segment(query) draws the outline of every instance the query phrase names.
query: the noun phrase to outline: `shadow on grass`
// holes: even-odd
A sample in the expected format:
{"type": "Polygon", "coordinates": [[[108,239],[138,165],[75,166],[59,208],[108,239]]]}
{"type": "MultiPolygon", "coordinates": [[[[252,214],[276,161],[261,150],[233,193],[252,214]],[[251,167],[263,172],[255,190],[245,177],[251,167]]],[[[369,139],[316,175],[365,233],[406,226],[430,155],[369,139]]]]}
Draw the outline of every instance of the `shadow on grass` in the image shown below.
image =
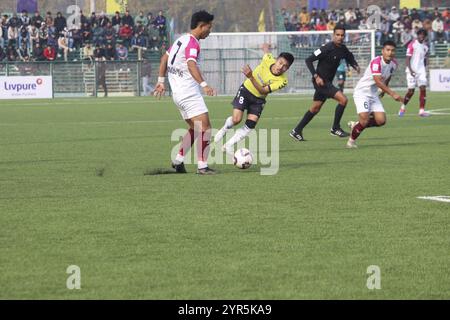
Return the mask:
{"type": "Polygon", "coordinates": [[[149,169],[144,170],[143,175],[146,176],[161,175],[172,174],[176,174],[177,172],[172,169],[167,169],[159,168],[153,169],[149,168],[149,169]]]}
{"type": "MultiPolygon", "coordinates": [[[[217,175],[230,174],[251,174],[260,173],[260,167],[256,166],[252,166],[251,168],[247,169],[239,169],[231,165],[228,166],[212,167],[216,171],[217,175]]],[[[149,168],[149,169],[144,170],[143,175],[146,176],[164,175],[171,174],[177,174],[173,169],[167,169],[159,168],[153,169],[149,168]]],[[[196,169],[189,170],[189,167],[186,174],[178,174],[180,175],[190,176],[193,174],[197,175],[196,173],[196,169]]]]}

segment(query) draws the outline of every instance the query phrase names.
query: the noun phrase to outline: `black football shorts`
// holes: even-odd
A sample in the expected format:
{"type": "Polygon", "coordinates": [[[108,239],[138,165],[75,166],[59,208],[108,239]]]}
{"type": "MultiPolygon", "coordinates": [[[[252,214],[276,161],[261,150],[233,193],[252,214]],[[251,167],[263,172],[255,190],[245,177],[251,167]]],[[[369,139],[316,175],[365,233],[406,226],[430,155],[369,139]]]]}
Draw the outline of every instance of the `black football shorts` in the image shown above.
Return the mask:
{"type": "Polygon", "coordinates": [[[232,102],[233,108],[243,111],[247,110],[247,114],[253,114],[260,117],[264,107],[265,103],[265,99],[256,97],[247,89],[246,89],[244,85],[241,85],[235,97],[232,102]]]}

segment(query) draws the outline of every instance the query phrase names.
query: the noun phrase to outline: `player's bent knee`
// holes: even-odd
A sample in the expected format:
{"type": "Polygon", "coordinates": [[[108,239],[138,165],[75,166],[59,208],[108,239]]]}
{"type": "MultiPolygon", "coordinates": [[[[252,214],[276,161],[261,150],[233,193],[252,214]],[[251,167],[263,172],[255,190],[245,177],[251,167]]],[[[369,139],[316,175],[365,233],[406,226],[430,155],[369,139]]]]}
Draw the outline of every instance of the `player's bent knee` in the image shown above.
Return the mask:
{"type": "Polygon", "coordinates": [[[358,121],[361,125],[361,126],[365,128],[366,127],[368,126],[369,122],[369,118],[363,117],[365,118],[359,117],[358,121]]]}
{"type": "Polygon", "coordinates": [[[211,125],[209,121],[207,122],[202,123],[200,130],[201,128],[201,131],[206,131],[211,129],[211,125]]]}
{"type": "Polygon", "coordinates": [[[253,120],[247,119],[245,123],[246,126],[250,129],[254,129],[256,126],[257,122],[253,120]]]}
{"type": "Polygon", "coordinates": [[[321,110],[321,106],[315,106],[311,107],[309,111],[312,113],[316,114],[317,113],[321,110]]]}
{"type": "Polygon", "coordinates": [[[382,119],[380,120],[376,120],[377,125],[380,126],[384,126],[386,123],[386,119],[382,119]]]}
{"type": "Polygon", "coordinates": [[[233,117],[232,120],[234,125],[236,125],[240,123],[242,119],[242,116],[235,116],[237,117],[233,117]]]}

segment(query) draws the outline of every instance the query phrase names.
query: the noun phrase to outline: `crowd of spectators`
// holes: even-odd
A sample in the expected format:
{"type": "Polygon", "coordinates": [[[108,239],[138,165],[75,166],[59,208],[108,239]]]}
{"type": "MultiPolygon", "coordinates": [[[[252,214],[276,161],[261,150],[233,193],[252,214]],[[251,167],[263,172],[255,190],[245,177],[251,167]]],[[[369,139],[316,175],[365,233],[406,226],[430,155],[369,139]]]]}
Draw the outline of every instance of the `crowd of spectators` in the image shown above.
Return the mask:
{"type": "MultiPolygon", "coordinates": [[[[401,45],[406,46],[411,40],[415,38],[418,30],[424,28],[428,33],[428,39],[431,45],[438,43],[446,43],[450,42],[450,9],[439,10],[437,7],[432,10],[421,10],[404,8],[400,11],[394,6],[390,8],[383,7],[379,13],[379,17],[376,30],[376,42],[378,46],[387,40],[392,40],[401,45]]],[[[333,30],[336,24],[344,25],[345,29],[366,30],[369,28],[367,11],[356,8],[352,8],[336,10],[316,10],[314,7],[309,13],[305,6],[298,12],[289,12],[284,8],[280,11],[284,22],[284,27],[286,31],[320,31],[333,30]]],[[[320,45],[323,41],[323,35],[314,34],[311,36],[306,36],[294,37],[292,45],[298,47],[312,47],[320,45]]],[[[369,22],[373,22],[370,17],[369,22]]]]}
{"type": "Polygon", "coordinates": [[[148,50],[155,51],[165,50],[168,41],[167,20],[161,10],[155,18],[150,11],[146,16],[142,10],[134,18],[127,9],[123,15],[117,12],[111,17],[103,13],[99,14],[93,13],[88,18],[81,11],[79,18],[73,21],[67,21],[66,17],[59,11],[54,17],[51,12],[47,12],[43,18],[39,12],[30,15],[25,10],[19,14],[0,14],[0,61],[53,61],[58,58],[68,61],[69,53],[76,50],[82,52],[85,59],[105,61],[110,60],[127,60],[130,51],[136,51],[138,60],[142,60],[144,52],[148,50]]]}

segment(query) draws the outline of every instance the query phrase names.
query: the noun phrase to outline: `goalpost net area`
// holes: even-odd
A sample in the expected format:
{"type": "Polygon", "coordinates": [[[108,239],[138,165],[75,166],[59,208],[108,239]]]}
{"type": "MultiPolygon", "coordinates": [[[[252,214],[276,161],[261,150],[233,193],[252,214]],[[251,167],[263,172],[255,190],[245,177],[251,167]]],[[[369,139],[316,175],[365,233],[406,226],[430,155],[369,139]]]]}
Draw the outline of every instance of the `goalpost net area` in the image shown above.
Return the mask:
{"type": "MultiPolygon", "coordinates": [[[[296,60],[288,71],[288,77],[289,83],[287,87],[279,92],[279,94],[293,93],[297,94],[314,92],[311,81],[312,77],[305,63],[305,59],[323,44],[331,41],[332,31],[308,31],[304,32],[278,32],[256,33],[211,33],[209,37],[201,42],[201,69],[209,83],[218,90],[221,95],[234,95],[238,87],[246,79],[241,70],[242,66],[249,64],[253,69],[260,63],[263,53],[261,47],[263,43],[271,44],[271,51],[275,57],[282,52],[289,52],[293,54],[296,60]]],[[[362,74],[375,54],[375,37],[374,30],[347,30],[345,44],[354,55],[361,69],[362,74]]],[[[360,76],[350,67],[344,88],[350,89],[354,88],[360,76]]],[[[402,86],[404,78],[404,58],[400,65],[400,69],[390,82],[393,87],[402,86]]],[[[334,81],[338,82],[336,76],[334,81]]]]}

